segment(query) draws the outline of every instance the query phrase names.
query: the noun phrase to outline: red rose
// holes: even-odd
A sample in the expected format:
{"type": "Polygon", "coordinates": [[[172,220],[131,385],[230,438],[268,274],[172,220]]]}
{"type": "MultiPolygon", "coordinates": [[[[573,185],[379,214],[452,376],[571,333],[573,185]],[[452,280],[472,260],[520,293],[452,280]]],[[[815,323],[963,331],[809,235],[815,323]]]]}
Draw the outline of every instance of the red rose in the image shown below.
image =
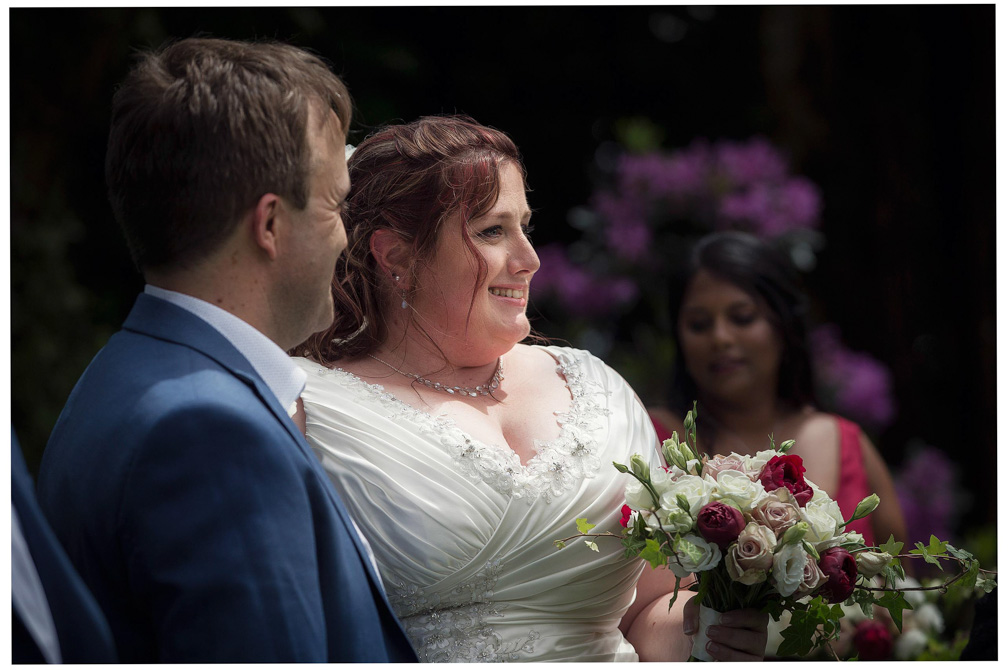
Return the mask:
{"type": "Polygon", "coordinates": [[[828,581],[820,588],[819,593],[830,603],[840,603],[847,599],[853,591],[858,574],[856,560],[848,551],[840,547],[832,547],[820,553],[819,567],[826,576],[828,581]]]}
{"type": "Polygon", "coordinates": [[[628,505],[624,504],[621,509],[622,516],[620,523],[624,528],[628,527],[629,520],[632,513],[632,509],[628,505]]]}
{"type": "Polygon", "coordinates": [[[874,620],[865,620],[857,624],[854,634],[853,641],[859,660],[864,661],[883,661],[889,659],[893,648],[893,638],[886,625],[880,621],[874,620]]]}
{"type": "Polygon", "coordinates": [[[699,512],[697,516],[697,528],[702,537],[708,541],[718,545],[723,551],[736,540],[746,524],[744,517],[739,510],[729,505],[716,501],[707,504],[699,512]]]}
{"type": "Polygon", "coordinates": [[[811,488],[806,482],[803,475],[805,471],[801,458],[796,455],[778,455],[772,457],[761,470],[759,479],[766,491],[772,492],[779,488],[783,487],[791,492],[799,506],[804,507],[808,501],[812,498],[813,492],[811,488]]]}

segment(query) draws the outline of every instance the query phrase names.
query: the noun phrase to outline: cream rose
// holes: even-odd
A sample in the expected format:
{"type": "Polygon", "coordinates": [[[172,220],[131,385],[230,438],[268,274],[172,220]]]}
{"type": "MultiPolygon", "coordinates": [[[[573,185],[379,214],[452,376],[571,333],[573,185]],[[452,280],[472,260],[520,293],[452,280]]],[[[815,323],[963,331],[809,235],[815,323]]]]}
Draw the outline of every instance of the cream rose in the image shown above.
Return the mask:
{"type": "Polygon", "coordinates": [[[677,495],[683,495],[689,503],[691,516],[695,518],[701,508],[711,501],[715,486],[714,481],[707,478],[689,476],[677,479],[668,491],[662,495],[661,500],[662,507],[669,509],[677,506],[677,495]]]}
{"type": "Polygon", "coordinates": [[[756,522],[749,522],[739,535],[737,541],[731,545],[727,551],[725,565],[731,580],[750,585],[765,581],[768,570],[773,566],[773,550],[776,543],[776,538],[770,529],[756,522]]]}
{"type": "Polygon", "coordinates": [[[702,475],[711,477],[716,479],[719,472],[730,470],[746,473],[747,469],[745,465],[744,458],[736,454],[731,454],[726,456],[717,455],[709,458],[705,458],[703,466],[702,475]]]}
{"type": "Polygon", "coordinates": [[[626,502],[632,509],[639,510],[645,510],[652,509],[655,505],[650,493],[644,485],[635,478],[631,477],[626,484],[624,494],[626,502]]]}
{"type": "Polygon", "coordinates": [[[841,510],[836,502],[827,498],[821,499],[817,503],[815,494],[812,499],[800,511],[802,518],[810,525],[810,530],[805,539],[814,545],[830,540],[836,535],[844,520],[841,510]]]}
{"type": "Polygon", "coordinates": [[[752,518],[772,530],[778,539],[789,528],[801,519],[799,508],[792,495],[785,487],[780,487],[757,504],[752,511],[752,518]]]}

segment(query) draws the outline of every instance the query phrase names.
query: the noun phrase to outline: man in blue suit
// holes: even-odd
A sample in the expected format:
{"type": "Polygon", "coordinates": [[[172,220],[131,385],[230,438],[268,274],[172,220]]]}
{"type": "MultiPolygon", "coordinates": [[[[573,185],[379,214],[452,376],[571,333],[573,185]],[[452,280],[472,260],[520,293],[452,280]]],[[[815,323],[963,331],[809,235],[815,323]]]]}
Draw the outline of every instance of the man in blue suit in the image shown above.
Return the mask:
{"type": "Polygon", "coordinates": [[[141,57],[115,95],[105,171],[113,209],[147,284],[119,333],[99,352],[73,390],[48,442],[39,476],[39,501],[50,523],[107,617],[121,662],[379,662],[417,659],[389,606],[368,549],[291,417],[305,377],[284,353],[333,321],[330,285],[335,264],[347,241],[340,214],[349,186],[344,150],[352,106],[345,86],[319,58],[287,45],[188,38],[141,57]]]}
{"type": "Polygon", "coordinates": [[[12,430],[11,451],[11,505],[12,517],[11,578],[12,606],[11,657],[14,664],[67,663],[112,663],[116,661],[116,654],[107,622],[96,602],[74,569],[38,506],[33,483],[16,438],[12,430]]]}

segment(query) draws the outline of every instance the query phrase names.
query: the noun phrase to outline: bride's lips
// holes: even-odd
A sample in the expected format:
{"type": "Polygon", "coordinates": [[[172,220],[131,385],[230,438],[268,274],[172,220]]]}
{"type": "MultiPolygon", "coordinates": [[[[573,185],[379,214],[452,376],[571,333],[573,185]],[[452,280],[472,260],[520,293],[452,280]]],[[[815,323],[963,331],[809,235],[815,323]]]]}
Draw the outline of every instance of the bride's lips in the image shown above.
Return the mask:
{"type": "Polygon", "coordinates": [[[494,297],[517,305],[524,305],[527,303],[528,291],[527,285],[502,285],[492,286],[488,288],[488,292],[494,297]]]}

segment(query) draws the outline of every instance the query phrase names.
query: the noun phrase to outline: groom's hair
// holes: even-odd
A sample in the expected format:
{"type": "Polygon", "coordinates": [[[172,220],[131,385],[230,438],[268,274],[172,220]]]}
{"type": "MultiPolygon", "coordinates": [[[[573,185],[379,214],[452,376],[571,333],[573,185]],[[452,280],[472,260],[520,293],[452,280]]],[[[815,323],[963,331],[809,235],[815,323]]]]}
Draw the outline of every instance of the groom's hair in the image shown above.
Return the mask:
{"type": "Polygon", "coordinates": [[[189,267],[218,248],[249,209],[267,192],[286,197],[300,210],[307,204],[310,148],[306,137],[310,106],[335,111],[345,137],[353,108],[346,86],[319,57],[294,46],[271,42],[254,43],[193,37],[172,43],[154,52],[143,53],[114,96],[106,162],[106,176],[112,208],[139,269],[171,270],[189,267]]]}

